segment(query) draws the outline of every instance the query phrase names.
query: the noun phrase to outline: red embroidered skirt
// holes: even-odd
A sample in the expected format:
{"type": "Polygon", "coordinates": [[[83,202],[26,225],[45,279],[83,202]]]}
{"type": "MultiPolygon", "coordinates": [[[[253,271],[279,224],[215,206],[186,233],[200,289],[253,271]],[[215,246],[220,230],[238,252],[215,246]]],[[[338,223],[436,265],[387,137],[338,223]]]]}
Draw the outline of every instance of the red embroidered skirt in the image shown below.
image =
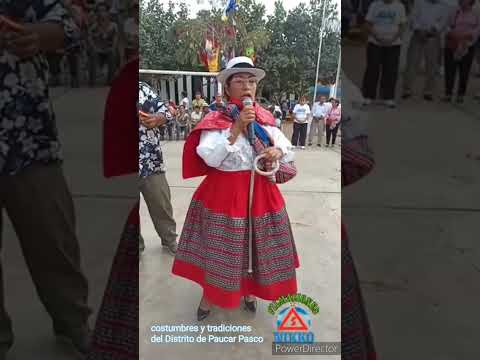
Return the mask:
{"type": "Polygon", "coordinates": [[[131,212],[120,241],[111,269],[110,275],[96,322],[92,338],[91,348],[85,360],[133,360],[138,359],[139,329],[138,321],[139,305],[138,282],[139,242],[139,209],[137,205],[131,212]]]}
{"type": "Polygon", "coordinates": [[[358,277],[351,253],[349,247],[349,242],[346,230],[342,223],[341,237],[342,255],[342,263],[341,267],[342,273],[342,292],[341,297],[342,301],[341,306],[342,317],[341,328],[342,350],[342,360],[377,360],[377,357],[362,294],[358,277]]]}
{"type": "Polygon", "coordinates": [[[275,300],[284,295],[297,293],[296,270],[299,264],[290,223],[283,198],[277,186],[261,175],[255,175],[252,213],[253,217],[253,274],[248,274],[248,204],[250,171],[227,172],[212,169],[194,194],[186,218],[172,270],[173,274],[189,279],[199,284],[204,290],[204,295],[212,303],[223,308],[238,308],[242,296],[253,295],[266,300],[275,300]]]}

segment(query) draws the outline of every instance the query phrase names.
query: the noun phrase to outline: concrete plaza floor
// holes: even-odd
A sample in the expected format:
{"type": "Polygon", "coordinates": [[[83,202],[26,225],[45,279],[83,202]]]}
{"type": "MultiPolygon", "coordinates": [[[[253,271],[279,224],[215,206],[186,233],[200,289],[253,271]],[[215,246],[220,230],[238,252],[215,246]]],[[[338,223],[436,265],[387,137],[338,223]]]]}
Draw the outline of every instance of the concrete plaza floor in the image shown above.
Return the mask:
{"type": "MultiPolygon", "coordinates": [[[[390,360],[423,360],[427,359],[446,360],[465,360],[477,358],[479,354],[477,340],[480,329],[477,313],[480,296],[480,246],[478,240],[478,225],[480,221],[480,140],[480,103],[469,96],[463,106],[448,104],[437,101],[431,103],[421,100],[421,88],[424,77],[419,75],[416,84],[416,97],[407,101],[399,101],[397,109],[392,110],[379,106],[372,106],[367,109],[371,145],[375,153],[376,167],[368,177],[342,191],[342,213],[351,239],[350,243],[363,289],[379,359],[390,360]]],[[[349,77],[360,85],[365,67],[365,49],[353,46],[342,46],[342,64],[349,77]]],[[[480,91],[480,79],[471,78],[469,95],[480,91]]],[[[443,88],[443,78],[439,77],[439,91],[443,88]]],[[[403,78],[400,74],[399,89],[403,78]]]]}
{"type": "MultiPolygon", "coordinates": [[[[296,151],[296,160],[299,174],[293,181],[279,186],[285,198],[292,225],[301,265],[297,272],[299,292],[308,295],[318,302],[320,312],[313,319],[312,330],[315,334],[315,341],[340,341],[340,185],[340,148],[319,148],[315,147],[296,151]]],[[[197,324],[196,311],[202,292],[199,286],[182,278],[171,275],[172,256],[161,248],[159,239],[154,229],[146,207],[142,201],[141,212],[142,231],[146,244],[146,249],[140,264],[140,359],[151,360],[161,357],[181,359],[194,357],[199,360],[215,359],[272,359],[272,346],[274,317],[267,313],[269,302],[259,300],[257,314],[252,316],[242,309],[227,311],[215,308],[204,324],[252,325],[252,332],[242,334],[264,337],[264,342],[260,344],[199,344],[151,343],[151,325],[197,324]]],[[[165,142],[163,149],[168,168],[167,177],[171,187],[174,215],[180,233],[186,212],[193,193],[201,179],[182,180],[180,171],[183,142],[165,142]]],[[[295,355],[292,359],[308,359],[312,356],[295,355]]],[[[340,356],[324,355],[322,359],[339,359],[340,356]]],[[[224,335],[238,335],[241,333],[224,333],[224,335]]]]}
{"type": "MultiPolygon", "coordinates": [[[[104,103],[107,92],[107,88],[83,89],[54,88],[52,92],[60,136],[64,149],[65,160],[64,171],[72,193],[76,212],[77,232],[81,248],[83,268],[89,281],[90,293],[90,304],[94,312],[91,318],[91,325],[93,325],[103,294],[115,252],[129,212],[138,199],[137,180],[136,175],[115,179],[104,179],[102,169],[102,142],[104,103]]],[[[4,217],[2,259],[5,290],[6,307],[12,319],[16,340],[14,346],[8,355],[8,360],[64,360],[75,359],[71,347],[58,345],[53,336],[50,318],[39,301],[22,255],[18,241],[7,216],[4,217]]]]}

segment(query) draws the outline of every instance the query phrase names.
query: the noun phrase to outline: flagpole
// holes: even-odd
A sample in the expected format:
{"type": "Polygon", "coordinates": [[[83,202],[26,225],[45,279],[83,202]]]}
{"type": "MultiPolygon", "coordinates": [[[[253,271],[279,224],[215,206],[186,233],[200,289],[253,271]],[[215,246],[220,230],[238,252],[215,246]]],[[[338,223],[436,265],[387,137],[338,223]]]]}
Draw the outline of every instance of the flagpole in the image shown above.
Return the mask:
{"type": "Polygon", "coordinates": [[[319,36],[319,45],[317,62],[316,71],[316,75],[314,91],[312,105],[315,103],[318,83],[320,61],[322,48],[323,36],[325,14],[326,2],[328,0],[323,0],[322,19],[319,36]]]}
{"type": "Polygon", "coordinates": [[[337,93],[340,79],[341,63],[341,46],[339,50],[339,55],[337,67],[337,71],[335,83],[334,96],[332,97],[337,98],[337,93]]]}

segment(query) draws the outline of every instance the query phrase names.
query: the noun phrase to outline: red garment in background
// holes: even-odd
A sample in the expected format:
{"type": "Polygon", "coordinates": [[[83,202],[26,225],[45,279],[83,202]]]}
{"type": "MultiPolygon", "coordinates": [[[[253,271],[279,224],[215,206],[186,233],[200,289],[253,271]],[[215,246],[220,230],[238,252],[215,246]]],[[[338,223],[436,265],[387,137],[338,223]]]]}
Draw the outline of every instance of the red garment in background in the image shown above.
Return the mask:
{"type": "MultiPolygon", "coordinates": [[[[96,322],[92,338],[90,350],[85,360],[104,360],[108,359],[123,360],[139,360],[139,298],[138,294],[139,232],[140,228],[139,207],[138,202],[131,211],[125,225],[112,265],[110,274],[96,322]]],[[[113,81],[106,104],[104,123],[104,145],[103,149],[104,175],[108,177],[125,175],[134,173],[138,175],[138,116],[137,112],[138,86],[138,58],[126,65],[117,78],[113,81]]]]}
{"type": "Polygon", "coordinates": [[[139,78],[138,74],[139,62],[137,58],[126,65],[117,78],[115,78],[112,84],[105,108],[103,136],[104,140],[103,148],[104,176],[106,177],[119,176],[134,173],[138,173],[139,161],[138,112],[137,114],[138,91],[138,84],[139,78]]]}

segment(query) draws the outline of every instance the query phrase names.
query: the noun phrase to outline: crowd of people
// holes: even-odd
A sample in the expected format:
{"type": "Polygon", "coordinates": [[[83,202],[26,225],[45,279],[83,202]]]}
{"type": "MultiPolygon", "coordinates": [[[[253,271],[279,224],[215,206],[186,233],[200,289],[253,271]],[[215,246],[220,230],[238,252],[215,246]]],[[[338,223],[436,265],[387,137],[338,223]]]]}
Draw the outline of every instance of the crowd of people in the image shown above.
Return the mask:
{"type": "Polygon", "coordinates": [[[434,101],[436,96],[446,103],[454,101],[458,104],[463,104],[466,97],[480,98],[480,94],[469,93],[468,86],[473,74],[472,68],[476,62],[480,69],[480,10],[475,4],[475,0],[459,0],[457,5],[452,6],[441,0],[417,0],[407,8],[400,0],[376,0],[369,5],[365,18],[365,27],[368,33],[367,58],[367,65],[363,80],[362,92],[365,106],[369,105],[379,97],[385,105],[391,108],[396,108],[397,88],[402,47],[406,47],[406,61],[401,97],[405,101],[413,96],[414,83],[422,64],[425,72],[425,80],[423,86],[423,98],[427,101],[434,101]],[[441,75],[444,77],[443,89],[439,87],[441,75]],[[409,44],[404,44],[408,34],[411,34],[409,44]],[[438,96],[439,92],[444,94],[438,96]]]}
{"type": "MultiPolygon", "coordinates": [[[[317,147],[333,147],[336,143],[337,134],[339,130],[341,121],[341,111],[340,100],[333,98],[328,99],[323,95],[319,95],[313,106],[308,105],[306,96],[301,96],[298,102],[284,100],[280,105],[270,105],[266,108],[273,116],[275,120],[275,126],[280,129],[285,130],[285,122],[289,119],[293,121],[293,133],[291,139],[294,148],[305,149],[308,141],[308,146],[313,146],[315,139],[317,147]]],[[[216,94],[210,103],[203,98],[201,92],[197,91],[191,102],[186,92],[182,92],[182,99],[178,105],[171,99],[166,106],[166,121],[160,130],[161,140],[185,140],[188,135],[203,118],[210,112],[224,110],[225,102],[222,94],[216,94]]]]}
{"type": "Polygon", "coordinates": [[[317,137],[317,146],[334,147],[337,135],[341,122],[341,108],[339,99],[331,98],[327,101],[326,96],[319,96],[311,109],[306,101],[306,97],[301,97],[299,103],[295,105],[291,113],[293,120],[293,129],[292,142],[293,146],[304,150],[308,133],[308,145],[313,146],[314,137],[317,137]],[[323,138],[326,134],[326,140],[323,145],[323,138]]]}
{"type": "Polygon", "coordinates": [[[65,7],[70,13],[78,30],[79,36],[74,46],[67,49],[62,49],[48,55],[48,61],[50,69],[50,84],[54,86],[67,85],[74,87],[78,87],[82,84],[83,80],[87,81],[90,87],[98,85],[99,71],[105,71],[103,85],[109,85],[115,75],[124,65],[138,54],[138,34],[139,0],[63,0],[65,7]],[[82,74],[88,74],[84,80],[82,74]],[[68,72],[68,77],[64,76],[68,72]]]}

